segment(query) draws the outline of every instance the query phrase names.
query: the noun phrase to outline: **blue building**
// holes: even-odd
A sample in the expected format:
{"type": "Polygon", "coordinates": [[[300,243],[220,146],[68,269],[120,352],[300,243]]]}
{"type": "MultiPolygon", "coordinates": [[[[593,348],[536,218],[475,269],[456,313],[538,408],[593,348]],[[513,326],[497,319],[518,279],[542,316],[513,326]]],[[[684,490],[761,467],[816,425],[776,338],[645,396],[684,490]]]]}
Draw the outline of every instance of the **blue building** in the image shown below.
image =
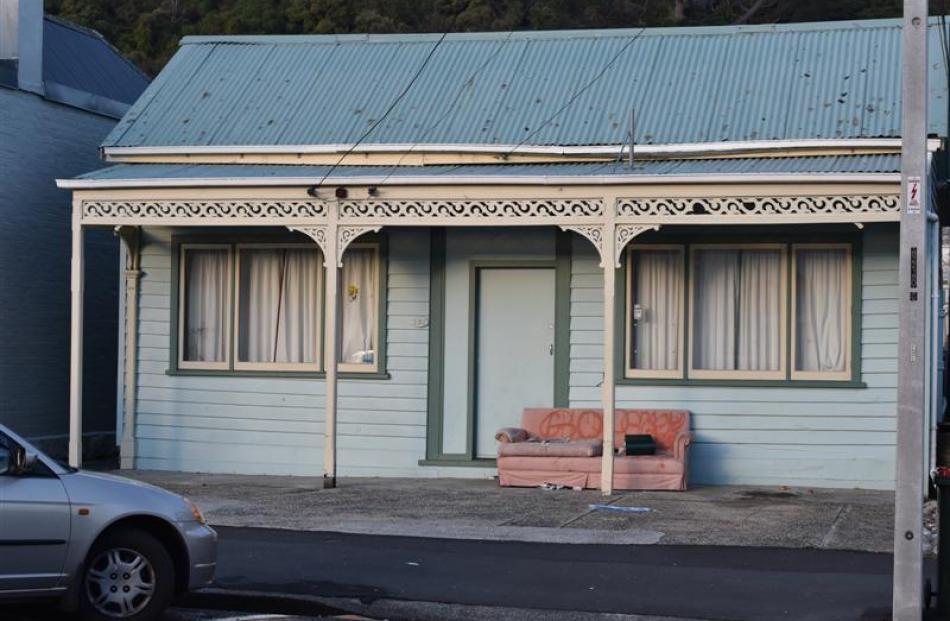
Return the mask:
{"type": "MultiPolygon", "coordinates": [[[[0,421],[59,455],[65,455],[68,423],[70,208],[69,195],[55,187],[55,178],[74,175],[97,168],[99,144],[148,84],[148,79],[95,32],[42,14],[42,1],[1,0],[0,5],[0,241],[0,421]]],[[[85,427],[89,446],[98,454],[113,452],[116,423],[116,352],[118,317],[119,247],[110,230],[90,232],[86,240],[89,280],[87,306],[85,362],[90,370],[85,379],[85,427]]]]}
{"type": "MultiPolygon", "coordinates": [[[[129,280],[126,342],[123,466],[152,469],[270,474],[489,477],[495,474],[495,429],[518,424],[524,406],[685,409],[693,413],[689,473],[692,482],[893,488],[895,455],[900,193],[900,22],[882,20],[736,27],[431,35],[190,37],[102,144],[108,167],[61,183],[73,191],[74,216],[83,228],[121,226],[137,277],[129,280]]],[[[935,28],[931,33],[929,151],[933,158],[945,148],[947,84],[935,28]]],[[[938,226],[932,222],[924,288],[937,294],[938,226]]],[[[936,302],[928,319],[930,368],[937,369],[941,334],[936,302]]],[[[933,371],[927,408],[931,428],[942,403],[933,371]]],[[[79,399],[74,400],[74,439],[78,441],[79,399]]]]}

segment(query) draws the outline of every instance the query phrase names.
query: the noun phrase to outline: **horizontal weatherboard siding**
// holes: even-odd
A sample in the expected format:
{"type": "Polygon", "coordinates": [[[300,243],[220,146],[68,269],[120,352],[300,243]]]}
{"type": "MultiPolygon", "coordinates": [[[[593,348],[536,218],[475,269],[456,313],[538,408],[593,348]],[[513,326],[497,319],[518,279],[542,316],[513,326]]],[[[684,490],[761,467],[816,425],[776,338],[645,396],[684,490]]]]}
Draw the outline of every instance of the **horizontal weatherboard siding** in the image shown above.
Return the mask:
{"type": "MultiPolygon", "coordinates": [[[[325,380],[316,378],[272,377],[185,376],[169,374],[171,318],[172,229],[147,229],[142,254],[143,276],[140,287],[139,359],[136,467],[206,472],[309,475],[322,475],[325,410],[325,380]]],[[[338,471],[341,476],[367,474],[419,475],[418,460],[424,456],[426,405],[428,282],[428,232],[402,230],[389,233],[387,344],[387,379],[341,380],[338,403],[338,471]]]]}
{"type": "MultiPolygon", "coordinates": [[[[681,408],[691,410],[693,441],[690,451],[690,481],[695,484],[781,484],[838,487],[893,488],[897,371],[897,228],[885,225],[867,227],[863,233],[861,256],[856,257],[855,269],[861,269],[862,282],[860,379],[866,387],[811,387],[793,386],[761,387],[686,385],[618,385],[617,408],[681,408]]],[[[602,274],[590,244],[575,238],[572,275],[571,358],[571,405],[577,407],[600,407],[603,342],[602,301],[602,274]]]]}

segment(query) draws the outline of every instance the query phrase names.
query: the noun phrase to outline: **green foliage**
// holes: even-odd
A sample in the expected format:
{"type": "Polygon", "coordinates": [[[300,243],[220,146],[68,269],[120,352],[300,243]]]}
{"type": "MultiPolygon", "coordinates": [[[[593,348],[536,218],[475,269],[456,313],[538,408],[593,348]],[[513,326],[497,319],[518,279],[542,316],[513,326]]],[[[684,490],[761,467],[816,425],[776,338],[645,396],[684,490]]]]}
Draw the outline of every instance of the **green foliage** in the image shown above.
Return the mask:
{"type": "MultiPolygon", "coordinates": [[[[459,0],[46,0],[46,12],[97,30],[151,76],[157,74],[177,48],[178,40],[186,34],[267,34],[503,31],[512,30],[560,29],[787,22],[890,17],[900,16],[902,0],[459,0]]],[[[933,2],[936,12],[942,8],[941,2],[933,2]]]]}

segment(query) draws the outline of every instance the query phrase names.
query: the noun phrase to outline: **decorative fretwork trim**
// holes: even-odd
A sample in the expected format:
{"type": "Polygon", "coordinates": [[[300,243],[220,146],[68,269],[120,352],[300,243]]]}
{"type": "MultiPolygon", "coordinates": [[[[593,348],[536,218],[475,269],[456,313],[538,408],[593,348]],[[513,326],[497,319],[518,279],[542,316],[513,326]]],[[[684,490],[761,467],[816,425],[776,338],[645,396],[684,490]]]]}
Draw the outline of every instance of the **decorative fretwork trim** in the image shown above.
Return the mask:
{"type": "Polygon", "coordinates": [[[327,225],[318,225],[316,226],[300,226],[302,227],[288,226],[287,228],[292,231],[298,232],[308,236],[318,245],[323,255],[327,256],[328,251],[327,244],[327,225]]]}
{"type": "Polygon", "coordinates": [[[156,200],[149,201],[129,200],[87,200],[82,202],[82,219],[90,221],[123,218],[146,218],[174,220],[235,219],[265,220],[278,218],[325,218],[329,210],[325,201],[315,200],[156,200]]]}
{"type": "Polygon", "coordinates": [[[504,199],[502,200],[364,200],[342,201],[339,205],[341,219],[376,218],[469,218],[473,219],[488,218],[558,218],[593,217],[602,216],[604,212],[603,202],[597,199],[504,199]]]}
{"type": "Polygon", "coordinates": [[[621,267],[621,259],[624,248],[636,237],[645,232],[651,230],[659,230],[660,225],[643,225],[621,224],[616,226],[615,235],[615,251],[614,255],[617,269],[621,267]]]}
{"type": "Polygon", "coordinates": [[[338,267],[343,268],[343,257],[346,249],[356,238],[365,233],[372,232],[376,232],[380,230],[381,226],[345,225],[338,226],[337,241],[337,261],[338,267]]]}
{"type": "Polygon", "coordinates": [[[560,227],[563,231],[572,231],[588,239],[594,246],[600,259],[600,268],[605,267],[606,263],[604,259],[604,225],[565,225],[560,227]]]}
{"type": "Polygon", "coordinates": [[[647,217],[733,215],[870,214],[899,213],[899,195],[879,195],[863,196],[841,195],[837,196],[799,196],[688,198],[620,198],[617,203],[617,213],[618,217],[642,216],[647,217]]]}

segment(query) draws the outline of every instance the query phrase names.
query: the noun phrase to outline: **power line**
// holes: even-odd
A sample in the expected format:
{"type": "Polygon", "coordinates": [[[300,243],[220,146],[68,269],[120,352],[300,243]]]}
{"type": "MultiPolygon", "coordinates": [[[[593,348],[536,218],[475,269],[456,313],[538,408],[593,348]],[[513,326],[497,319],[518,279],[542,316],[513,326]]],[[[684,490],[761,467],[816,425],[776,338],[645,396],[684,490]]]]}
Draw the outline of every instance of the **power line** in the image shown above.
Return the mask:
{"type": "Polygon", "coordinates": [[[425,140],[433,130],[437,128],[448,116],[454,109],[464,92],[469,88],[473,86],[478,75],[488,67],[497,57],[510,40],[514,32],[510,30],[507,35],[497,48],[465,81],[458,90],[450,105],[444,111],[434,124],[425,129],[421,137],[414,142],[409,149],[403,153],[394,165],[390,168],[385,177],[381,180],[380,185],[384,184],[393,174],[413,149],[425,140]]]}
{"type": "Polygon", "coordinates": [[[437,50],[445,39],[448,33],[444,32],[436,43],[430,50],[417,70],[409,82],[394,100],[390,104],[380,118],[375,121],[339,158],[322,177],[315,187],[320,188],[326,180],[340,165],[387,117],[409,91],[422,73],[437,50]]]}
{"type": "Polygon", "coordinates": [[[517,144],[504,154],[506,158],[511,155],[548,125],[575,102],[585,92],[597,82],[630,47],[637,39],[644,34],[646,28],[641,28],[641,30],[628,41],[621,48],[595,75],[591,80],[580,89],[563,105],[557,110],[540,125],[517,144]]]}

